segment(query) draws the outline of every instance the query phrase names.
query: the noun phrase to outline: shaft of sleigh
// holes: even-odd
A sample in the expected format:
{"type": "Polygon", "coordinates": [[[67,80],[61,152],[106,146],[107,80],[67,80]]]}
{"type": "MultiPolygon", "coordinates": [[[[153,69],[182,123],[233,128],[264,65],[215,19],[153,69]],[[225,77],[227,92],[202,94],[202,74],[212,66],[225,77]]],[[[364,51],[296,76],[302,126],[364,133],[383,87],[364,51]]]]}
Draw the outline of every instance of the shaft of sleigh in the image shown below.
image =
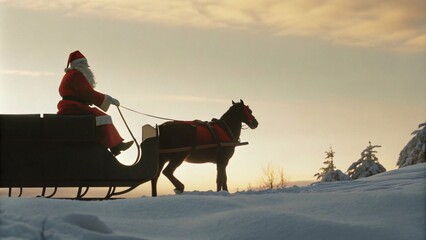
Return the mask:
{"type": "Polygon", "coordinates": [[[204,149],[213,148],[230,147],[234,147],[239,146],[248,145],[248,142],[225,142],[223,143],[213,144],[199,145],[191,147],[186,147],[167,149],[160,149],[159,152],[160,154],[171,153],[175,153],[187,151],[191,151],[204,149]]]}

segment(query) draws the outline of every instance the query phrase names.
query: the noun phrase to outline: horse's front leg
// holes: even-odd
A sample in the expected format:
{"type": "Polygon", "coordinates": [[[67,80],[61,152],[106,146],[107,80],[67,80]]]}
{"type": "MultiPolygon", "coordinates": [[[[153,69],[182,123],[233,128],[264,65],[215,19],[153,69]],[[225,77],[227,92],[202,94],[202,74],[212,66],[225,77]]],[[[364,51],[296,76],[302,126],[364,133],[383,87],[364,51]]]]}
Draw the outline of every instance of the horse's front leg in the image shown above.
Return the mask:
{"type": "Polygon", "coordinates": [[[227,191],[228,191],[227,183],[226,166],[227,165],[219,165],[218,163],[217,168],[217,177],[216,181],[217,185],[217,190],[218,192],[222,190],[227,191]]]}
{"type": "Polygon", "coordinates": [[[227,191],[228,193],[227,180],[226,169],[225,167],[224,173],[222,185],[222,190],[227,191]]]}
{"type": "Polygon", "coordinates": [[[226,148],[222,150],[224,151],[220,151],[217,160],[217,191],[222,191],[220,190],[228,191],[227,183],[227,179],[226,168],[229,162],[229,160],[232,156],[234,152],[235,148],[231,148],[226,148]]]}

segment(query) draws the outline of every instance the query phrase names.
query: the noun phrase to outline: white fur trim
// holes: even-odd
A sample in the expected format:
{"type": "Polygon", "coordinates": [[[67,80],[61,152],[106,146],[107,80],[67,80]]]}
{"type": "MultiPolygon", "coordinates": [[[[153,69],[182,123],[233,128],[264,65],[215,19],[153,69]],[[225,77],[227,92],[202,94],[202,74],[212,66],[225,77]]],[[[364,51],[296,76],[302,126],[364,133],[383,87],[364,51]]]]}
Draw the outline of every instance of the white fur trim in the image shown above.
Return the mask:
{"type": "Polygon", "coordinates": [[[104,125],[108,124],[112,124],[112,120],[111,116],[107,115],[103,115],[105,116],[97,116],[96,119],[96,126],[104,125]]]}
{"type": "Polygon", "coordinates": [[[71,66],[74,66],[82,62],[86,61],[87,63],[87,59],[85,58],[81,58],[77,59],[71,62],[71,66]]]}
{"type": "Polygon", "coordinates": [[[102,110],[106,112],[109,108],[111,104],[112,100],[112,97],[108,96],[110,95],[105,95],[104,101],[102,103],[100,107],[102,110]]]}

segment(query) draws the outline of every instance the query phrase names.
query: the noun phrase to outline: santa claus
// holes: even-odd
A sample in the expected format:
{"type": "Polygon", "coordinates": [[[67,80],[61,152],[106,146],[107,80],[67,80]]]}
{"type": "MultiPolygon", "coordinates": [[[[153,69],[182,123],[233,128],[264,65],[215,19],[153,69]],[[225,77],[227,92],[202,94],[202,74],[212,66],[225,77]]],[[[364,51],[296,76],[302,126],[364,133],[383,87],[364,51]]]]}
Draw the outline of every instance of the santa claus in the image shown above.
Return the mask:
{"type": "Polygon", "coordinates": [[[112,118],[105,113],[109,108],[111,104],[117,106],[121,105],[118,100],[108,95],[98,92],[94,90],[96,84],[93,72],[92,72],[84,55],[78,51],[70,53],[68,60],[64,76],[59,87],[59,93],[62,98],[57,105],[59,115],[83,115],[88,114],[96,116],[96,136],[99,143],[110,149],[111,152],[116,156],[122,151],[127,150],[133,143],[133,141],[127,142],[123,142],[123,138],[119,134],[117,130],[112,123],[112,118]],[[97,107],[91,107],[91,105],[95,105],[97,107]]]}

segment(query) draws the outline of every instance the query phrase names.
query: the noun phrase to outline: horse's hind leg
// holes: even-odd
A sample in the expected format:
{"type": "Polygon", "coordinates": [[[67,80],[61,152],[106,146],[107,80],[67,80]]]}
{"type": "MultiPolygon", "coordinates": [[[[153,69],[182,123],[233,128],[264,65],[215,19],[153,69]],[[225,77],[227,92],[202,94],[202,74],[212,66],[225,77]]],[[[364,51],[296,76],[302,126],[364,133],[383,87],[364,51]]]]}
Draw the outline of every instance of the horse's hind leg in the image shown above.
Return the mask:
{"type": "Polygon", "coordinates": [[[184,190],[184,184],[183,184],[173,175],[176,168],[180,166],[182,163],[184,159],[185,158],[173,158],[175,159],[170,159],[169,163],[165,169],[164,169],[163,173],[172,183],[175,187],[175,192],[178,193],[182,193],[184,190]]]}
{"type": "Polygon", "coordinates": [[[167,161],[160,157],[159,162],[159,167],[157,173],[151,181],[152,192],[152,196],[155,197],[157,196],[157,182],[163,168],[166,162],[167,161]]]}

